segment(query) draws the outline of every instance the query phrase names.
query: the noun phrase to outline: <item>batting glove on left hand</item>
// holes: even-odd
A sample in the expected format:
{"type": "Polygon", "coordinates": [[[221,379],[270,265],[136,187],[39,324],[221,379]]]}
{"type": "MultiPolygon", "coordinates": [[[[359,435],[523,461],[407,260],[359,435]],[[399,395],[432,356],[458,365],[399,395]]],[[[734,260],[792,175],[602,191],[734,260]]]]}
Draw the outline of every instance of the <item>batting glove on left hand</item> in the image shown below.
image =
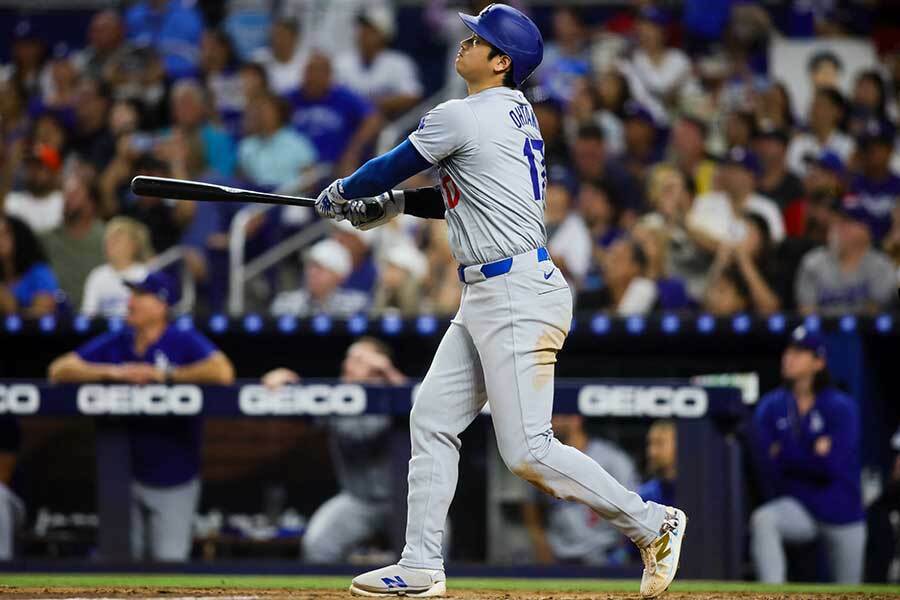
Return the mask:
{"type": "Polygon", "coordinates": [[[330,218],[339,221],[346,219],[346,206],[349,200],[343,196],[343,190],[340,179],[337,179],[321,192],[316,201],[315,208],[318,215],[325,218],[330,218]]]}

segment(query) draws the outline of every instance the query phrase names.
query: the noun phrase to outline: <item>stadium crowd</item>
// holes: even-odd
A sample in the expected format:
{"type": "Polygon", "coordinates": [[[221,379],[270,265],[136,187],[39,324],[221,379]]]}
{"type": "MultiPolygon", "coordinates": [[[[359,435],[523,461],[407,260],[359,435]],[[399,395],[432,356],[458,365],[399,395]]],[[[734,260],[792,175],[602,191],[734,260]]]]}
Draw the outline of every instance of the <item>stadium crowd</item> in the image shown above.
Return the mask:
{"type": "MultiPolygon", "coordinates": [[[[625,315],[692,308],[719,315],[784,311],[869,312],[891,308],[900,254],[900,220],[894,219],[900,186],[900,155],[894,149],[900,52],[875,38],[881,58],[869,68],[845,74],[841,56],[826,49],[812,54],[807,65],[809,105],[795,106],[787,83],[774,77],[767,52],[772,40],[785,36],[831,35],[850,40],[875,11],[865,6],[774,15],[751,3],[723,2],[707,12],[700,2],[687,2],[679,14],[636,0],[589,24],[575,8],[558,7],[549,14],[544,64],[525,86],[543,131],[549,183],[545,191],[549,248],[577,292],[577,308],[625,315]]],[[[95,13],[83,49],[51,43],[25,17],[15,26],[10,62],[0,69],[0,266],[0,312],[36,317],[56,311],[108,316],[124,314],[124,278],[142,278],[153,257],[177,245],[184,251],[182,264],[199,289],[197,310],[222,311],[229,286],[229,228],[240,206],[136,197],[127,186],[134,175],[145,174],[197,179],[265,190],[300,185],[312,195],[333,175],[346,175],[368,158],[383,127],[417,106],[426,94],[413,58],[390,47],[397,30],[393,6],[386,2],[337,2],[322,12],[303,0],[229,2],[216,23],[187,0],[142,0],[122,10],[95,13]]],[[[257,308],[276,314],[383,312],[453,314],[460,294],[442,223],[408,219],[374,235],[338,228],[329,244],[307,253],[302,282],[267,271],[254,288],[257,308]]],[[[246,256],[253,257],[316,220],[311,210],[291,209],[257,214],[247,225],[246,256]]],[[[448,41],[461,33],[451,11],[436,0],[423,9],[421,29],[448,41]]],[[[426,172],[414,184],[432,184],[426,172]]]]}

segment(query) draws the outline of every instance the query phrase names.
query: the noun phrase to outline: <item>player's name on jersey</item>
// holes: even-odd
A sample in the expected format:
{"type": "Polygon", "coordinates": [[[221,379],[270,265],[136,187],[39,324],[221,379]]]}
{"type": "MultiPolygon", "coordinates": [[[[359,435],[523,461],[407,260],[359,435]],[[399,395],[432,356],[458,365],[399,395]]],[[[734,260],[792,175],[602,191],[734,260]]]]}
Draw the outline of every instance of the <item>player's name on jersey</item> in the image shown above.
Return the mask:
{"type": "Polygon", "coordinates": [[[707,391],[701,387],[691,386],[666,386],[586,385],[578,392],[578,411],[585,416],[651,417],[658,418],[678,417],[685,418],[698,418],[706,415],[709,403],[707,391]]]}

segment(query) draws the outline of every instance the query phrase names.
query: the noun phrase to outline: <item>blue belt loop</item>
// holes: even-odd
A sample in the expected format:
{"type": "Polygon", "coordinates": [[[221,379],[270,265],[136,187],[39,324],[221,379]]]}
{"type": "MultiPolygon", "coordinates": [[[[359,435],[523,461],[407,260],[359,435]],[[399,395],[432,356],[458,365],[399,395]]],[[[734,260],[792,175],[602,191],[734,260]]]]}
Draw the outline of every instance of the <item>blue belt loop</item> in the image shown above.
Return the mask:
{"type": "MultiPolygon", "coordinates": [[[[480,268],[480,270],[486,279],[508,273],[513,265],[513,258],[511,257],[490,263],[483,264],[480,268]]],[[[537,249],[537,261],[542,262],[550,259],[549,253],[545,247],[541,247],[537,249]]],[[[465,283],[465,265],[458,265],[458,276],[461,282],[465,283]]]]}

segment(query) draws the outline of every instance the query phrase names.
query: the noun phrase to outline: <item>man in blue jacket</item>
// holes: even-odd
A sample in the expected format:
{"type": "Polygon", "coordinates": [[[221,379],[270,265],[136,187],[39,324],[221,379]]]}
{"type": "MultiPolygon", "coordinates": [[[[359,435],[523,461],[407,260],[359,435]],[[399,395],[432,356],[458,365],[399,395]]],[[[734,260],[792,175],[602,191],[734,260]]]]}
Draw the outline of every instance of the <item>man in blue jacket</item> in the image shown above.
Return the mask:
{"type": "MultiPolygon", "coordinates": [[[[200,333],[192,329],[182,329],[169,321],[171,306],[178,302],[177,284],[163,272],[152,272],[141,282],[126,282],[132,293],[128,303],[127,328],[103,334],[57,359],[49,366],[49,379],[55,383],[116,382],[136,385],[159,384],[191,384],[228,385],[234,382],[234,369],[228,358],[200,333]]],[[[132,519],[130,534],[133,558],[160,561],[183,561],[189,557],[191,546],[191,528],[200,493],[200,476],[202,421],[196,417],[149,418],[137,416],[129,425],[130,454],[133,473],[131,505],[132,519]]]]}
{"type": "Polygon", "coordinates": [[[762,397],[754,418],[755,449],[763,485],[767,487],[771,499],[755,510],[750,518],[751,552],[760,580],[769,583],[782,583],[786,578],[785,543],[805,543],[820,537],[825,543],[832,577],[840,583],[861,583],[866,533],[860,488],[861,470],[859,451],[860,421],[856,402],[830,385],[827,368],[825,343],[821,335],[799,326],[792,334],[790,342],[782,357],[782,374],[786,384],[762,397]]]}

